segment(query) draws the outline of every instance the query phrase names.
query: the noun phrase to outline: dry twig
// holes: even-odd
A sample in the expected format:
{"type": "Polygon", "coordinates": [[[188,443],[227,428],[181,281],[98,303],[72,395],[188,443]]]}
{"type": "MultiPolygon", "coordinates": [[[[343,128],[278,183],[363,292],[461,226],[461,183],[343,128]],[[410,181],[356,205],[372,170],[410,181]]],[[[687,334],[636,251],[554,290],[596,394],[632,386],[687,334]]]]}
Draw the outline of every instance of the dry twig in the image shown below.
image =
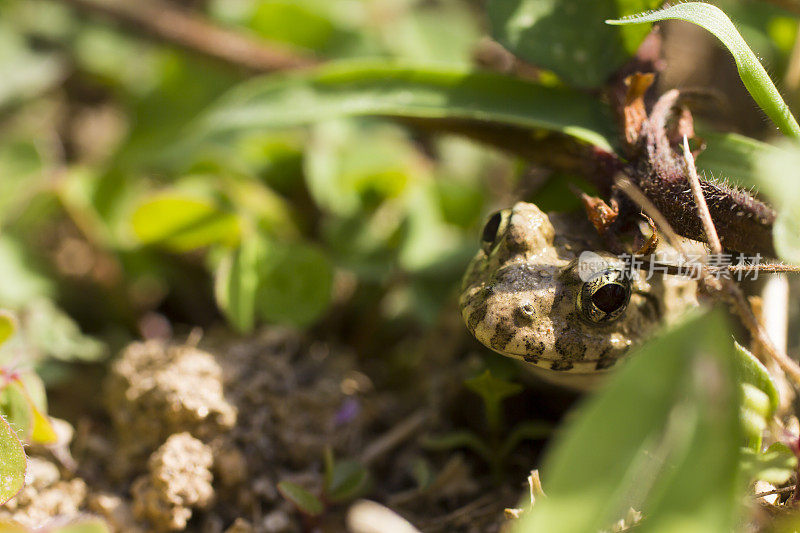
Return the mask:
{"type": "Polygon", "coordinates": [[[683,135],[683,145],[684,155],[687,171],[687,177],[689,181],[709,245],[712,252],[717,255],[722,253],[722,246],[704,196],[696,170],[694,158],[689,147],[687,135],[683,135]]]}

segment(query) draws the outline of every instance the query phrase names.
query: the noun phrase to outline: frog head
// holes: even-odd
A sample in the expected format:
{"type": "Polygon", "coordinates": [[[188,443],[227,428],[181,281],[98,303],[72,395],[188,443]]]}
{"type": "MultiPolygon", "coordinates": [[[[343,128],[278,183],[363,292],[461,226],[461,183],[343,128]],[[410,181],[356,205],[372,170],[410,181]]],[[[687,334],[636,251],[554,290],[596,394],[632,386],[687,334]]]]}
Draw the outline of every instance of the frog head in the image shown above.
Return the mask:
{"type": "Polygon", "coordinates": [[[534,204],[519,202],[513,208],[500,211],[490,216],[482,231],[481,248],[470,263],[463,280],[460,298],[461,314],[470,332],[482,343],[498,353],[525,361],[548,374],[593,375],[605,372],[616,364],[630,348],[652,333],[675,307],[663,305],[665,299],[674,298],[676,289],[685,301],[680,307],[696,305],[695,282],[684,278],[657,275],[648,280],[645,275],[635,275],[616,257],[604,250],[602,241],[585,218],[578,215],[547,215],[534,204]]]}

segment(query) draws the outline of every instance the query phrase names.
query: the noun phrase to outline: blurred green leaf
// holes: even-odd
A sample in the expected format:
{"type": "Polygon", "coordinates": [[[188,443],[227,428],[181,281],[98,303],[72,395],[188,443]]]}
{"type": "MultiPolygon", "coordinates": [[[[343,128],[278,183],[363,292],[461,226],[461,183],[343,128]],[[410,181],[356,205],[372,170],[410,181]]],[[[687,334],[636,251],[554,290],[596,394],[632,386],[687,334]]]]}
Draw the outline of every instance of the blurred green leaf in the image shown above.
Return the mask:
{"type": "Polygon", "coordinates": [[[399,17],[393,22],[385,33],[384,41],[398,59],[422,64],[429,63],[470,66],[473,62],[473,54],[482,33],[474,16],[459,3],[421,3],[407,9],[405,16],[399,17]],[[442,25],[443,19],[449,22],[442,25]]]}
{"type": "Polygon", "coordinates": [[[649,30],[645,28],[623,34],[618,33],[604,26],[604,20],[632,14],[657,7],[662,2],[655,0],[596,0],[589,2],[578,0],[491,0],[487,8],[494,38],[517,56],[533,64],[553,71],[569,84],[581,87],[598,87],[634,53],[649,30]]]}
{"type": "Polygon", "coordinates": [[[486,370],[485,372],[478,376],[465,381],[465,385],[471,390],[480,396],[486,404],[496,404],[501,402],[506,398],[520,393],[524,389],[521,385],[493,377],[490,371],[486,370]]]}
{"type": "Polygon", "coordinates": [[[200,137],[257,128],[284,128],[345,116],[372,115],[424,119],[465,119],[535,129],[545,129],[561,132],[610,151],[615,135],[606,108],[598,101],[581,93],[563,88],[546,87],[516,78],[487,72],[477,72],[441,67],[405,67],[376,63],[329,63],[313,71],[264,77],[246,82],[228,94],[203,116],[194,129],[200,137]]]}
{"type": "Polygon", "coordinates": [[[673,532],[730,532],[733,528],[739,501],[738,465],[740,454],[739,389],[729,327],[721,310],[696,315],[638,348],[624,367],[610,377],[604,388],[586,401],[554,440],[540,470],[547,498],[538,499],[532,510],[520,524],[516,531],[558,531],[562,533],[595,531],[608,528],[631,508],[641,511],[645,518],[641,526],[646,531],[673,532]]]}
{"type": "Polygon", "coordinates": [[[216,244],[235,245],[240,236],[240,224],[236,215],[225,211],[210,201],[171,193],[163,193],[141,202],[131,217],[132,228],[142,244],[158,245],[172,251],[183,252],[216,244]]]}
{"type": "Polygon", "coordinates": [[[469,449],[476,453],[489,463],[493,461],[495,452],[489,448],[483,440],[475,434],[469,431],[463,430],[459,431],[453,431],[443,435],[426,437],[423,442],[423,446],[428,449],[438,451],[450,451],[455,449],[464,448],[469,449]]]}
{"type": "Polygon", "coordinates": [[[798,463],[797,458],[791,450],[783,444],[775,443],[764,452],[756,451],[748,448],[742,449],[742,477],[748,484],[756,480],[762,480],[775,485],[781,485],[787,482],[794,475],[798,463]]]}
{"type": "Polygon", "coordinates": [[[367,469],[357,461],[353,460],[342,460],[333,462],[330,473],[326,480],[325,497],[333,503],[340,503],[352,500],[364,494],[369,486],[369,473],[367,469]]]}
{"type": "Polygon", "coordinates": [[[17,329],[17,321],[13,314],[5,310],[0,310],[0,345],[6,342],[14,334],[17,329]]]}
{"type": "Polygon", "coordinates": [[[106,353],[106,348],[103,343],[89,336],[83,334],[75,321],[49,299],[39,298],[29,302],[24,309],[24,314],[21,318],[26,342],[33,348],[40,351],[48,356],[64,361],[95,361],[103,357],[106,353]]]}
{"type": "Polygon", "coordinates": [[[795,264],[800,263],[800,150],[794,142],[784,141],[771,151],[764,151],[759,155],[758,168],[758,182],[761,188],[773,201],[779,213],[773,229],[773,236],[777,253],[781,259],[795,264]]]}
{"type": "Polygon", "coordinates": [[[717,181],[728,181],[737,186],[748,188],[760,185],[759,172],[759,161],[764,157],[770,157],[776,153],[776,148],[766,143],[734,133],[722,133],[704,129],[699,129],[698,134],[706,143],[706,148],[698,155],[696,160],[698,170],[705,173],[705,178],[717,181]]]}
{"type": "Polygon", "coordinates": [[[384,200],[398,197],[407,190],[409,182],[413,180],[415,171],[421,173],[421,164],[413,159],[418,156],[409,142],[398,129],[384,124],[362,124],[351,121],[329,121],[314,127],[311,141],[306,151],[304,168],[308,189],[316,203],[325,210],[341,216],[353,216],[363,211],[373,210],[384,200]]]}
{"type": "Polygon", "coordinates": [[[554,430],[553,425],[547,422],[533,420],[529,421],[525,421],[516,425],[508,434],[497,453],[499,456],[504,457],[513,452],[520,443],[526,440],[536,440],[543,439],[550,436],[554,430]]]}
{"type": "Polygon", "coordinates": [[[257,305],[260,316],[266,321],[306,326],[315,321],[328,307],[332,297],[333,279],[333,267],[327,256],[316,247],[306,243],[283,244],[273,243],[267,247],[266,253],[261,269],[261,277],[257,293],[257,305]]]}
{"type": "Polygon", "coordinates": [[[505,398],[521,393],[523,389],[521,385],[497,378],[493,377],[488,369],[479,376],[469,379],[464,382],[467,387],[481,397],[484,403],[486,411],[486,417],[490,432],[494,435],[498,435],[503,428],[502,403],[505,398]]]}
{"type": "Polygon", "coordinates": [[[11,283],[0,283],[0,305],[13,309],[20,309],[32,300],[44,296],[52,295],[54,291],[53,282],[37,269],[35,264],[23,245],[19,240],[5,233],[0,236],[0,278],[15,281],[11,283]]]}
{"type": "Polygon", "coordinates": [[[259,237],[255,236],[243,240],[239,248],[227,252],[215,270],[215,294],[218,304],[232,325],[241,333],[251,332],[255,324],[256,304],[256,298],[260,277],[260,269],[266,253],[266,243],[259,237]]]}
{"type": "Polygon", "coordinates": [[[282,481],[277,484],[277,488],[281,495],[293,504],[302,512],[311,516],[317,516],[323,513],[324,509],[323,503],[314,495],[295,483],[288,481],[282,481]]]}
{"type": "Polygon", "coordinates": [[[342,57],[358,51],[365,40],[369,42],[370,34],[363,26],[367,21],[369,7],[362,2],[349,2],[345,0],[240,0],[234,3],[227,0],[215,0],[210,5],[212,15],[229,24],[242,25],[263,38],[296,48],[311,50],[330,57],[342,57]]]}
{"type": "Polygon", "coordinates": [[[22,445],[15,432],[4,418],[0,417],[0,504],[3,504],[15,495],[22,487],[24,483],[26,464],[26,457],[22,445]]]}
{"type": "Polygon", "coordinates": [[[687,21],[699,25],[717,37],[731,53],[736,63],[739,75],[748,91],[759,106],[778,127],[783,134],[791,138],[800,139],[800,127],[764,68],[725,13],[717,7],[710,4],[699,2],[684,2],[658,11],[636,15],[620,20],[608,20],[609,24],[625,25],[676,19],[687,21]]]}
{"type": "Polygon", "coordinates": [[[11,27],[4,22],[0,27],[0,79],[4,80],[0,86],[0,107],[16,100],[27,99],[37,95],[53,86],[60,81],[64,74],[64,68],[59,58],[55,55],[35,52],[26,45],[24,37],[20,35],[11,27]]]}

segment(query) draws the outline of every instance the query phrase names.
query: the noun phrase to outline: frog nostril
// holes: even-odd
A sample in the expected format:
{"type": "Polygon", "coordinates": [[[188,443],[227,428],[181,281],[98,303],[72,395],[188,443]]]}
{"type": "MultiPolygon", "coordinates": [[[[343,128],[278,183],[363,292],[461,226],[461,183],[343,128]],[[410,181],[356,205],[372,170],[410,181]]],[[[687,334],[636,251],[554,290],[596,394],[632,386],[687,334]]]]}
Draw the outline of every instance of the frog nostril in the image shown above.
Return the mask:
{"type": "Polygon", "coordinates": [[[514,315],[515,324],[519,327],[529,324],[533,321],[535,310],[532,304],[526,303],[516,307],[514,315]]]}

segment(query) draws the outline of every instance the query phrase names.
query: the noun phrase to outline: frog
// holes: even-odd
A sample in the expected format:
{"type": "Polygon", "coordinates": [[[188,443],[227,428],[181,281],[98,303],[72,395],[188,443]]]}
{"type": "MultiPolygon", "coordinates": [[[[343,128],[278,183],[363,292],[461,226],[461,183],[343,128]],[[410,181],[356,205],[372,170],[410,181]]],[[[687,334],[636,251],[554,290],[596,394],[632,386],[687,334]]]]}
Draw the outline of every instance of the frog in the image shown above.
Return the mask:
{"type": "MultiPolygon", "coordinates": [[[[463,278],[459,299],[461,315],[470,333],[485,346],[498,353],[525,362],[527,367],[546,381],[572,389],[589,389],[626,357],[632,347],[641,343],[665,323],[674,322],[689,309],[698,305],[696,281],[685,277],[662,274],[647,276],[632,269],[608,250],[603,239],[584,215],[576,213],[545,213],[532,203],[518,202],[513,207],[491,214],[483,228],[480,248],[469,264],[463,278]]],[[[668,254],[672,251],[666,244],[659,244],[658,253],[668,254]]]]}

